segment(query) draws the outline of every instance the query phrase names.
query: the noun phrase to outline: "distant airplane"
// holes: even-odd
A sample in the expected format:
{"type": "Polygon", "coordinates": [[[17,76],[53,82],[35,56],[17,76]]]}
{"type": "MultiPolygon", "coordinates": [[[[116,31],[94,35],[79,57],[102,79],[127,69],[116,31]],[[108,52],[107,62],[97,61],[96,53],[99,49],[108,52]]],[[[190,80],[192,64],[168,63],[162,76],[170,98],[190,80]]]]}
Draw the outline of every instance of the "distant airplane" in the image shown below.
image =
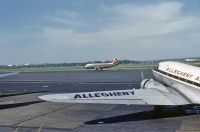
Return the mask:
{"type": "Polygon", "coordinates": [[[108,68],[113,67],[119,64],[119,60],[118,62],[117,58],[113,58],[113,61],[109,63],[97,63],[87,64],[83,67],[86,69],[92,69],[99,70],[103,70],[103,68],[108,68]]]}
{"type": "Polygon", "coordinates": [[[200,67],[190,65],[177,62],[167,61],[162,62],[154,69],[152,71],[157,81],[150,79],[146,79],[142,80],[140,89],[119,90],[107,91],[86,92],[76,93],[70,93],[54,94],[39,96],[39,98],[43,100],[55,102],[76,103],[90,103],[113,104],[129,104],[150,105],[154,105],[154,111],[159,111],[163,110],[163,106],[168,105],[179,106],[189,104],[200,104],[200,67]]]}

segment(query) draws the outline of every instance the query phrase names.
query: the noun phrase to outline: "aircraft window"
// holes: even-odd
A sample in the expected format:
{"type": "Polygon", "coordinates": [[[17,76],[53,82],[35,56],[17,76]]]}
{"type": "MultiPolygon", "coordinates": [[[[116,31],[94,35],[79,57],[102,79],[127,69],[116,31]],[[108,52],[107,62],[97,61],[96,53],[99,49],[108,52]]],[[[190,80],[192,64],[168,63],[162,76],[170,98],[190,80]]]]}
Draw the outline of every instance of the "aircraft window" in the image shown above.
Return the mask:
{"type": "Polygon", "coordinates": [[[159,66],[154,67],[157,69],[159,69],[159,66]]]}
{"type": "Polygon", "coordinates": [[[159,70],[158,67],[158,66],[153,69],[157,71],[159,70]]]}
{"type": "Polygon", "coordinates": [[[178,76],[173,75],[169,73],[162,71],[158,69],[156,70],[159,71],[159,72],[164,74],[170,77],[172,77],[176,79],[180,80],[184,82],[186,82],[193,85],[200,87],[200,84],[186,79],[182,78],[178,76]]]}
{"type": "Polygon", "coordinates": [[[195,82],[195,85],[199,87],[200,87],[200,84],[195,82]]]}
{"type": "Polygon", "coordinates": [[[193,84],[193,82],[188,80],[186,81],[190,84],[193,84]]]}

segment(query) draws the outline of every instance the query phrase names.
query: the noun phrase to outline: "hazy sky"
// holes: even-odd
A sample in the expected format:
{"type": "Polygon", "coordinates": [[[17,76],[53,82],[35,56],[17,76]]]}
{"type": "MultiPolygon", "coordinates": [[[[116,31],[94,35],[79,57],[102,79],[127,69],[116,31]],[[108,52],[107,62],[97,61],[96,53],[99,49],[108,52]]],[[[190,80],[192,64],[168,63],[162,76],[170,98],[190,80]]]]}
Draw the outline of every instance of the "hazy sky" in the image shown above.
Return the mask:
{"type": "Polygon", "coordinates": [[[149,60],[165,58],[196,57],[200,56],[200,1],[196,0],[148,0],[144,1],[140,0],[0,0],[0,64],[5,64],[44,63],[79,62],[94,60],[111,60],[114,56],[120,59],[143,60],[149,60]]]}

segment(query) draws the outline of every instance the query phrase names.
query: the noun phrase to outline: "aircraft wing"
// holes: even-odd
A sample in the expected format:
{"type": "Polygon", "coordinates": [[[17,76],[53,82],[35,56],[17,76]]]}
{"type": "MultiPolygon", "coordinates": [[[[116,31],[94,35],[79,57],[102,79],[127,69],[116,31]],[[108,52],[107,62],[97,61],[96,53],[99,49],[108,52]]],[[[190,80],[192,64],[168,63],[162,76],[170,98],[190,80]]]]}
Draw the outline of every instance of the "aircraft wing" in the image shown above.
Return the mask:
{"type": "Polygon", "coordinates": [[[0,74],[0,78],[2,78],[15,75],[19,73],[13,72],[15,73],[8,73],[0,74]]]}
{"type": "Polygon", "coordinates": [[[24,95],[32,94],[39,93],[43,93],[48,91],[34,91],[32,92],[24,92],[12,93],[8,92],[10,93],[0,93],[0,98],[7,97],[15,96],[24,95]]]}
{"type": "Polygon", "coordinates": [[[161,90],[150,88],[152,89],[136,89],[124,90],[104,91],[91,92],[73,93],[53,94],[52,94],[40,96],[38,97],[43,100],[55,102],[70,103],[90,103],[109,104],[130,104],[149,105],[179,105],[188,104],[188,101],[183,98],[183,97],[176,93],[170,92],[166,92],[161,90]]]}

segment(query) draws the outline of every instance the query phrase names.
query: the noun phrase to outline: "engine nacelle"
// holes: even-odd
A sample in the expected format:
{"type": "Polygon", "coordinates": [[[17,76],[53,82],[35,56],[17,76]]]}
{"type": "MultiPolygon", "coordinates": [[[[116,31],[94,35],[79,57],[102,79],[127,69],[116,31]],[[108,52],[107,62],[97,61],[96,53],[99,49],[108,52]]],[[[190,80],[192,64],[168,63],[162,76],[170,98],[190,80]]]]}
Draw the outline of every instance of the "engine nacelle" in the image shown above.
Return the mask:
{"type": "Polygon", "coordinates": [[[163,90],[167,92],[169,92],[168,88],[161,83],[152,79],[144,79],[143,81],[142,79],[141,86],[142,89],[153,88],[163,90]]]}

